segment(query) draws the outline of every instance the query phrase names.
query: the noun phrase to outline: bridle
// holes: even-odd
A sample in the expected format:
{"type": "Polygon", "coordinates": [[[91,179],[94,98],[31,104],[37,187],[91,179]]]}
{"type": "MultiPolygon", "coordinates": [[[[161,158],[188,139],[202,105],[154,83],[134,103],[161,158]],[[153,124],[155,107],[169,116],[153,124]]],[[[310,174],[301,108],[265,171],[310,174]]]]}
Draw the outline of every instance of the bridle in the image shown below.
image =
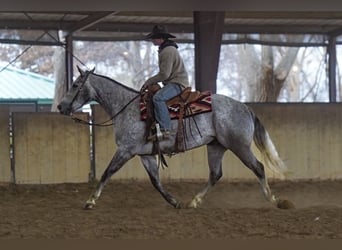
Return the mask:
{"type": "Polygon", "coordinates": [[[79,81],[82,82],[78,85],[75,85],[75,82],[72,86],[72,88],[77,88],[77,89],[74,93],[73,97],[71,98],[70,107],[71,105],[75,100],[78,95],[82,89],[92,71],[86,71],[84,75],[81,75],[79,81]],[[84,78],[84,80],[81,79],[84,78]]]}
{"type": "MultiPolygon", "coordinates": [[[[139,92],[134,98],[133,98],[118,111],[117,113],[107,120],[99,123],[95,123],[80,119],[80,118],[75,117],[73,113],[71,113],[71,119],[72,119],[76,122],[87,125],[98,126],[112,126],[113,124],[113,122],[109,124],[105,124],[110,121],[111,121],[124,111],[131,103],[141,95],[139,92]]],[[[93,71],[87,71],[86,70],[85,75],[81,76],[80,82],[81,82],[77,88],[77,89],[74,94],[70,103],[70,105],[74,102],[76,98],[82,89],[87,80],[89,76],[89,75],[93,73],[93,71]],[[84,77],[84,81],[83,79],[84,77]]],[[[74,83],[73,86],[71,87],[74,87],[74,83]]]]}
{"type": "Polygon", "coordinates": [[[139,94],[133,98],[114,115],[112,117],[105,121],[98,123],[89,122],[85,120],[83,120],[72,115],[71,114],[71,119],[72,119],[76,122],[87,125],[98,126],[111,126],[115,123],[105,124],[110,121],[111,121],[124,111],[127,107],[128,106],[136,99],[141,95],[139,94]]]}

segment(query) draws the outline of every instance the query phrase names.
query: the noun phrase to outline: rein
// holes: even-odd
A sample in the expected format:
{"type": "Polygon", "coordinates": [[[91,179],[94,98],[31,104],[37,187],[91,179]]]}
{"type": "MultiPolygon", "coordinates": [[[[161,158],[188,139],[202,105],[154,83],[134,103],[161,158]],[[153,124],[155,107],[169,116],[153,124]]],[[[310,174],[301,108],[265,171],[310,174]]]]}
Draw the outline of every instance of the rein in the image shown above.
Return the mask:
{"type": "Polygon", "coordinates": [[[112,126],[114,124],[113,122],[109,124],[104,124],[112,120],[118,116],[120,114],[136,99],[140,96],[140,93],[133,98],[118,111],[117,113],[107,120],[102,122],[98,123],[89,122],[85,120],[83,120],[72,115],[71,114],[71,119],[72,119],[76,122],[87,125],[97,126],[101,126],[103,127],[108,126],[112,126]]]}

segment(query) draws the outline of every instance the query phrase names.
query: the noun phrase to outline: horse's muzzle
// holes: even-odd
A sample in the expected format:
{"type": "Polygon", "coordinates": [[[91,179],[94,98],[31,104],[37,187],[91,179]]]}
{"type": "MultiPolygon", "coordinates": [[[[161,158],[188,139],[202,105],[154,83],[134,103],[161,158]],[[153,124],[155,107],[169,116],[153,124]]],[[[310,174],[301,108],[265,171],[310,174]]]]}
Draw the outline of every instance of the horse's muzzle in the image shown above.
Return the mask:
{"type": "Polygon", "coordinates": [[[57,108],[60,112],[61,114],[66,115],[70,115],[71,113],[71,107],[68,105],[61,103],[57,106],[57,108]]]}

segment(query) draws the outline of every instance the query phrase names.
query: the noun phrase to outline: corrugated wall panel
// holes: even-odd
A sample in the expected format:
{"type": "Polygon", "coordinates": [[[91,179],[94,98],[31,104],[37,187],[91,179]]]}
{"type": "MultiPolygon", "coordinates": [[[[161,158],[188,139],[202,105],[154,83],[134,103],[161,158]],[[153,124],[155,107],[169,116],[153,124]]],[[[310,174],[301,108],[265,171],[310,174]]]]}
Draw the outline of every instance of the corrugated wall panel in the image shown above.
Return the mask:
{"type": "MultiPolygon", "coordinates": [[[[207,153],[206,146],[204,146],[187,152],[181,153],[171,157],[165,157],[169,167],[167,168],[159,170],[161,178],[165,180],[200,179],[206,180],[208,178],[209,172],[207,160],[207,153]]],[[[96,152],[95,155],[96,178],[99,179],[110,161],[116,149],[116,146],[114,142],[114,127],[96,127],[94,128],[95,140],[95,144],[94,142],[96,152]]],[[[223,170],[225,174],[223,178],[237,179],[242,178],[255,178],[251,171],[244,166],[237,157],[230,152],[228,150],[224,158],[224,168],[223,170]]],[[[140,179],[147,180],[148,176],[143,167],[138,157],[134,157],[133,159],[126,163],[126,165],[113,176],[113,179],[140,179]]],[[[100,123],[108,119],[108,116],[100,106],[94,105],[92,108],[95,123],[100,123]]]]}
{"type": "MultiPolygon", "coordinates": [[[[96,179],[100,179],[104,171],[107,167],[113,156],[116,150],[116,146],[114,140],[114,130],[113,126],[102,127],[100,126],[94,126],[94,134],[95,160],[95,164],[96,168],[95,175],[96,179]]],[[[139,157],[135,157],[127,162],[122,169],[121,169],[115,174],[113,178],[122,179],[148,178],[143,166],[140,161],[139,157]]],[[[109,119],[109,117],[99,105],[93,105],[92,108],[92,112],[93,118],[95,123],[99,123],[105,121],[109,119]]]]}
{"type": "MultiPolygon", "coordinates": [[[[272,104],[261,103],[257,104],[248,104],[256,113],[268,131],[281,157],[288,167],[290,172],[287,178],[292,180],[303,179],[342,179],[342,168],[340,164],[342,161],[342,116],[341,112],[342,108],[342,104],[286,104],[280,103],[272,104]]],[[[208,175],[207,159],[205,146],[197,149],[168,158],[169,168],[160,171],[162,178],[167,179],[207,179],[208,175]]],[[[96,165],[97,179],[100,176],[110,160],[115,150],[113,131],[113,127],[101,128],[96,128],[95,144],[96,148],[96,165]]],[[[235,155],[228,151],[225,156],[223,162],[223,179],[254,179],[256,178],[249,169],[245,167],[235,155]]],[[[138,179],[146,179],[148,178],[139,160],[135,158],[116,174],[114,178],[123,179],[137,178],[138,179]]],[[[100,107],[94,106],[94,110],[97,114],[95,118],[97,122],[105,120],[109,117],[104,113],[100,107]]],[[[267,172],[270,178],[278,178],[273,173],[267,170],[267,172]]],[[[257,156],[262,162],[262,158],[257,150],[254,150],[257,156]]]]}
{"type": "Polygon", "coordinates": [[[7,183],[11,181],[11,169],[10,152],[10,148],[9,127],[9,110],[8,106],[0,106],[0,182],[4,182],[7,183]]]}
{"type": "MultiPolygon", "coordinates": [[[[14,141],[15,173],[16,183],[32,183],[37,184],[73,182],[87,182],[90,171],[90,135],[88,126],[77,124],[68,117],[55,113],[13,113],[14,141]]],[[[82,119],[87,119],[88,114],[78,114],[82,119]]]]}
{"type": "Polygon", "coordinates": [[[269,132],[282,158],[285,162],[291,172],[287,179],[342,179],[341,155],[342,149],[342,117],[341,113],[342,107],[341,103],[331,104],[279,104],[252,104],[250,105],[260,118],[269,132]]]}

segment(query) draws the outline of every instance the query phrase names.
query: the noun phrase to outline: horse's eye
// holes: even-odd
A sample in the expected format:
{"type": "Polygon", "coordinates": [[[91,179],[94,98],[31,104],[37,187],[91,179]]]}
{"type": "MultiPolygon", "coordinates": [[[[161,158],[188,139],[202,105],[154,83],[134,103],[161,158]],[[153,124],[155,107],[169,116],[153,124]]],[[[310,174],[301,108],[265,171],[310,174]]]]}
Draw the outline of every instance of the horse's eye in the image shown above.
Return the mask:
{"type": "Polygon", "coordinates": [[[79,85],[75,84],[71,86],[73,87],[71,88],[75,88],[74,89],[79,87],[77,86],[79,85]]]}

